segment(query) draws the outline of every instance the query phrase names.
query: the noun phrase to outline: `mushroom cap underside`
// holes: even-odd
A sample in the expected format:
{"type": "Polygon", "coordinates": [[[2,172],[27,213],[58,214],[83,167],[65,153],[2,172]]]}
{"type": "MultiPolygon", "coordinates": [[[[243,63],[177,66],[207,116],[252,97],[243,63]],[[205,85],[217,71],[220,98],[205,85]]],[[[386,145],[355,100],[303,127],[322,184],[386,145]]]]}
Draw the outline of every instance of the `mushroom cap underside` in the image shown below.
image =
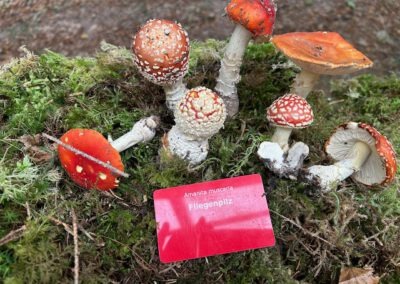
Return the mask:
{"type": "Polygon", "coordinates": [[[286,55],[287,57],[304,70],[314,73],[324,75],[340,75],[349,74],[373,66],[373,62],[362,53],[356,49],[339,34],[334,32],[296,32],[280,35],[276,35],[271,39],[276,48],[286,55]]]}
{"type": "Polygon", "coordinates": [[[376,129],[369,125],[364,123],[349,122],[338,127],[325,145],[325,150],[334,160],[339,161],[348,158],[352,148],[357,142],[362,142],[366,144],[370,147],[371,153],[360,169],[360,170],[352,175],[353,179],[366,185],[385,185],[390,183],[394,180],[397,169],[396,156],[393,147],[386,137],[379,133],[376,129]]]}
{"type": "MultiPolygon", "coordinates": [[[[65,148],[61,145],[58,146],[58,151],[61,164],[73,181],[82,187],[88,189],[108,190],[118,187],[118,177],[108,169],[92,161],[65,148]]],[[[65,133],[60,139],[64,143],[69,145],[91,156],[109,164],[122,172],[124,168],[120,155],[103,136],[95,130],[85,129],[72,129],[65,133]]]]}

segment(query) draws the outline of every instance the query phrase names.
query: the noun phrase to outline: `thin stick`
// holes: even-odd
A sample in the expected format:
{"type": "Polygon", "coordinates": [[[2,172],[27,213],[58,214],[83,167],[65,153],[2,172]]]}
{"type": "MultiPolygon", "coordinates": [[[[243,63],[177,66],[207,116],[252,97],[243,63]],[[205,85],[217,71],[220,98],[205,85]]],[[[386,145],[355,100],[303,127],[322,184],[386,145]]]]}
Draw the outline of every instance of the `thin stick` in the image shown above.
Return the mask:
{"type": "Polygon", "coordinates": [[[92,156],[82,151],[81,151],[70,145],[66,144],[60,140],[56,138],[45,133],[41,134],[48,139],[60,145],[70,151],[85,158],[98,164],[106,168],[112,172],[119,175],[128,178],[129,176],[130,175],[126,173],[92,156]]]}
{"type": "Polygon", "coordinates": [[[304,228],[292,220],[270,209],[269,211],[280,217],[286,221],[292,224],[303,231],[305,233],[311,235],[311,236],[316,238],[333,247],[335,247],[333,244],[321,237],[316,234],[309,231],[304,228]]]}
{"type": "Polygon", "coordinates": [[[51,216],[49,216],[48,219],[53,222],[57,225],[62,225],[67,233],[68,233],[73,236],[73,231],[70,227],[70,226],[63,222],[51,216]]]}
{"type": "Polygon", "coordinates": [[[73,228],[73,232],[74,250],[74,284],[79,284],[79,251],[78,240],[79,242],[78,235],[78,229],[77,218],[74,210],[73,208],[71,213],[72,213],[73,228]]]}
{"type": "Polygon", "coordinates": [[[4,245],[21,237],[26,229],[26,225],[23,225],[23,226],[16,230],[14,230],[10,232],[5,236],[1,239],[0,240],[0,246],[4,245]]]}

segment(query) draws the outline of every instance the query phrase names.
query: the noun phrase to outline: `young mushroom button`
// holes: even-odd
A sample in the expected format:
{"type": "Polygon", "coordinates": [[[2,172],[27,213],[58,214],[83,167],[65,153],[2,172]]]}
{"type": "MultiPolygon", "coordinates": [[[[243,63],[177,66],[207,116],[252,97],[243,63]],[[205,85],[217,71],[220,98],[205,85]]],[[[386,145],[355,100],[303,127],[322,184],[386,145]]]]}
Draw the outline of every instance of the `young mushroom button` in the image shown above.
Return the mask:
{"type": "Polygon", "coordinates": [[[306,170],[306,180],[317,185],[324,190],[328,191],[336,187],[338,183],[351,176],[355,180],[368,186],[375,185],[386,185],[393,182],[397,168],[395,153],[391,144],[386,137],[381,134],[373,127],[364,123],[349,122],[349,123],[339,126],[325,145],[326,152],[337,162],[333,165],[329,166],[313,166],[306,170]]]}
{"type": "Polygon", "coordinates": [[[176,104],[185,93],[186,88],[182,81],[188,70],[189,52],[189,39],[187,33],[180,24],[167,20],[154,19],[147,22],[137,33],[134,37],[132,47],[134,62],[141,74],[150,81],[158,85],[163,86],[167,96],[167,105],[173,111],[176,104]]]}
{"type": "Polygon", "coordinates": [[[179,157],[186,160],[191,164],[197,164],[204,160],[207,156],[208,150],[208,139],[218,132],[223,127],[226,116],[226,111],[225,106],[221,98],[209,89],[202,87],[198,87],[188,91],[184,98],[180,102],[174,112],[176,125],[170,130],[163,140],[164,147],[179,157]]]}
{"type": "Polygon", "coordinates": [[[292,61],[301,68],[301,72],[298,74],[292,87],[292,92],[306,98],[313,89],[319,79],[320,75],[343,75],[352,73],[372,66],[373,62],[349,43],[337,33],[333,32],[296,32],[280,35],[276,35],[271,39],[276,48],[284,54],[292,61]]]}
{"type": "Polygon", "coordinates": [[[224,100],[227,110],[228,116],[232,117],[238,112],[239,102],[236,85],[240,80],[240,69],[245,51],[248,44],[252,37],[267,37],[272,34],[276,13],[276,6],[272,0],[231,0],[226,9],[227,14],[232,21],[236,23],[236,27],[226,48],[224,56],[222,60],[216,87],[215,89],[224,100]]]}

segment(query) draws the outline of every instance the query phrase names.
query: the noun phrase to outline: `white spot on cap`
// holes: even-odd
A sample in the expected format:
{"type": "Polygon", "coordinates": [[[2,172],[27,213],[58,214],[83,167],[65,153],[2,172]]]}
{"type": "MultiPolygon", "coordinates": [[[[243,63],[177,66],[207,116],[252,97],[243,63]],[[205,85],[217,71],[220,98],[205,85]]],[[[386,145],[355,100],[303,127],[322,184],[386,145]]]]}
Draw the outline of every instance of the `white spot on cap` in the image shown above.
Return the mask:
{"type": "Polygon", "coordinates": [[[101,172],[99,174],[99,178],[102,180],[106,180],[107,179],[107,175],[101,172]]]}
{"type": "Polygon", "coordinates": [[[76,167],[76,171],[79,173],[82,173],[83,169],[81,166],[77,165],[76,167]]]}

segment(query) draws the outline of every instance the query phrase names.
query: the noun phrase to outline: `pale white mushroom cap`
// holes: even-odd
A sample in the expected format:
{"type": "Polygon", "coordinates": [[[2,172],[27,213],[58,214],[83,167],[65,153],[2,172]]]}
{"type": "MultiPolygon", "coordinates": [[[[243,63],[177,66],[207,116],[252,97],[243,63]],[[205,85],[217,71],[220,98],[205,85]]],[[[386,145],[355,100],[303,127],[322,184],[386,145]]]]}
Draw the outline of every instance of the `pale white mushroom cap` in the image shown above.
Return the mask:
{"type": "Polygon", "coordinates": [[[180,130],[183,133],[189,136],[195,140],[206,139],[217,133],[223,127],[226,117],[226,109],[223,100],[214,92],[204,87],[198,87],[188,91],[186,94],[178,104],[174,112],[176,125],[180,130]]]}

